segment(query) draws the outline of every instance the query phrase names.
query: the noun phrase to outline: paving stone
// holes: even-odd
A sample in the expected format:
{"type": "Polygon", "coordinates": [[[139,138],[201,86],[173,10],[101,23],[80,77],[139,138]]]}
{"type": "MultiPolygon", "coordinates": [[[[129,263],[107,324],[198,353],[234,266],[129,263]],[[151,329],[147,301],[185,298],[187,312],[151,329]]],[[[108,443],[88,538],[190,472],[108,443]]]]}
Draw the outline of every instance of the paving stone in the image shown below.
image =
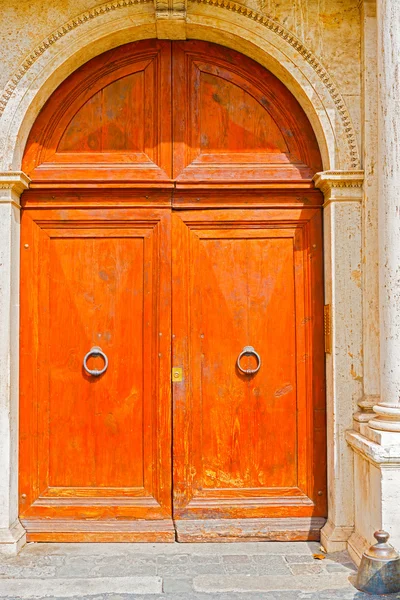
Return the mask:
{"type": "Polygon", "coordinates": [[[258,570],[256,564],[252,562],[249,556],[237,555],[233,555],[229,556],[222,556],[222,569],[220,569],[220,573],[232,574],[257,575],[258,570]]]}
{"type": "Polygon", "coordinates": [[[251,555],[250,559],[256,564],[257,568],[257,575],[291,575],[290,569],[283,556],[259,555],[251,555]]]}
{"type": "Polygon", "coordinates": [[[7,565],[0,564],[0,579],[16,578],[20,579],[31,578],[50,578],[55,576],[56,571],[56,567],[50,566],[41,566],[41,565],[29,567],[16,565],[17,564],[7,565]]]}
{"type": "MultiPolygon", "coordinates": [[[[289,565],[290,570],[294,576],[308,574],[319,574],[324,572],[324,567],[319,564],[312,564],[306,563],[304,564],[293,564],[289,565]]],[[[347,571],[345,568],[344,570],[346,573],[347,571]]]]}
{"type": "MultiPolygon", "coordinates": [[[[252,542],[248,543],[172,544],[28,544],[17,557],[0,557],[0,600],[34,599],[51,600],[155,600],[373,600],[376,598],[359,592],[348,581],[354,576],[355,567],[346,552],[327,555],[324,561],[313,560],[313,553],[319,552],[320,544],[311,542],[278,543],[274,542],[252,542]],[[159,588],[153,593],[147,589],[142,592],[134,587],[123,588],[125,580],[134,580],[142,577],[156,580],[163,585],[164,592],[159,588]],[[1,593],[1,586],[11,581],[16,585],[20,582],[19,595],[1,593]],[[62,581],[68,591],[58,590],[57,596],[48,586],[58,581],[62,581]],[[79,579],[86,584],[80,593],[74,594],[74,587],[79,579]],[[38,587],[28,595],[32,581],[41,579],[38,587]]],[[[391,600],[400,600],[400,594],[387,598],[391,600]]]]}
{"type": "Polygon", "coordinates": [[[163,577],[163,590],[165,594],[172,593],[193,593],[193,583],[192,577],[176,577],[172,578],[168,577],[163,577]]]}
{"type": "Polygon", "coordinates": [[[190,562],[194,564],[217,564],[221,563],[221,555],[216,554],[202,555],[199,554],[189,555],[190,562]]]}
{"type": "MultiPolygon", "coordinates": [[[[139,594],[117,594],[83,595],[71,597],[47,597],[42,600],[384,600],[400,600],[400,595],[374,596],[361,593],[353,589],[347,590],[326,590],[322,592],[310,593],[296,590],[253,593],[209,593],[205,594],[196,592],[172,593],[143,595],[139,594]]],[[[16,600],[16,596],[8,599],[11,600],[16,600]]]]}
{"type": "Polygon", "coordinates": [[[0,598],[46,598],[50,596],[70,598],[76,596],[101,594],[102,593],[124,593],[153,594],[162,592],[162,578],[154,576],[144,576],[140,577],[85,578],[41,579],[0,579],[0,598]]]}
{"type": "Polygon", "coordinates": [[[347,572],[351,573],[355,570],[355,566],[354,565],[335,563],[330,563],[330,562],[325,565],[326,571],[330,573],[337,572],[347,572]]]}
{"type": "Polygon", "coordinates": [[[299,564],[315,562],[315,560],[312,555],[288,555],[284,557],[286,562],[291,563],[295,563],[299,564]]]}
{"type": "Polygon", "coordinates": [[[157,556],[157,574],[162,576],[166,575],[170,576],[177,575],[188,575],[190,572],[189,559],[188,555],[169,555],[165,556],[157,556]]]}
{"type": "Polygon", "coordinates": [[[196,576],[193,581],[193,586],[196,591],[203,592],[238,592],[267,591],[282,590],[280,591],[295,590],[311,591],[318,590],[344,588],[348,586],[348,577],[347,573],[337,573],[333,574],[309,575],[300,575],[296,577],[290,576],[277,576],[225,575],[220,575],[196,576]]]}
{"type": "Polygon", "coordinates": [[[80,557],[74,557],[68,556],[63,564],[56,569],[56,577],[68,577],[72,576],[79,577],[118,577],[142,575],[156,575],[157,571],[156,557],[152,558],[147,556],[143,557],[127,555],[127,556],[104,557],[98,556],[80,557]]]}
{"type": "MultiPolygon", "coordinates": [[[[289,591],[271,591],[255,593],[199,593],[187,591],[185,592],[171,592],[153,595],[153,594],[144,595],[138,594],[112,594],[90,595],[81,595],[72,597],[68,597],[68,600],[165,600],[383,600],[383,598],[390,600],[400,600],[400,595],[372,596],[355,591],[345,590],[335,590],[319,592],[312,594],[301,592],[297,590],[289,591]]],[[[40,600],[67,600],[67,597],[47,597],[40,600]]],[[[8,600],[16,600],[17,597],[14,596],[8,600]]],[[[30,600],[26,597],[22,600],[30,600]]],[[[36,596],[33,600],[39,600],[36,596]]]]}

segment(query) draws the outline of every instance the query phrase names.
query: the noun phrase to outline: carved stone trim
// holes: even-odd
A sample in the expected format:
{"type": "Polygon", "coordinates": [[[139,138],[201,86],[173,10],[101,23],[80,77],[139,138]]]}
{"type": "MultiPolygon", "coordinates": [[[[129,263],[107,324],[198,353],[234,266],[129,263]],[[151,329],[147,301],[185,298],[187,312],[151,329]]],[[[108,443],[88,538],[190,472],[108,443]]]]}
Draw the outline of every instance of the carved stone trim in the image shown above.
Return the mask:
{"type": "Polygon", "coordinates": [[[19,82],[29,69],[47,49],[68,33],[88,21],[103,15],[109,12],[132,6],[154,2],[157,27],[161,21],[171,21],[164,31],[158,28],[157,33],[158,37],[168,37],[168,39],[183,39],[186,35],[185,30],[187,2],[207,5],[231,11],[256,22],[264,26],[292,46],[313,69],[324,85],[333,100],[343,125],[349,149],[351,168],[357,168],[360,163],[355,131],[345,102],[339,91],[336,83],[318,58],[292,33],[273,17],[263,15],[258,12],[230,0],[113,0],[84,12],[62,25],[39,44],[25,59],[6,85],[0,100],[0,117],[19,82]]]}
{"type": "Polygon", "coordinates": [[[154,0],[156,21],[157,37],[159,39],[182,40],[186,39],[187,0],[154,0]]]}
{"type": "Polygon", "coordinates": [[[19,199],[23,191],[29,187],[30,179],[26,174],[21,171],[16,172],[10,171],[0,172],[0,204],[10,203],[20,207],[19,199]]]}
{"type": "Polygon", "coordinates": [[[186,0],[154,0],[156,16],[156,19],[173,19],[186,20],[187,4],[186,0]]]}
{"type": "Polygon", "coordinates": [[[348,171],[326,171],[318,173],[312,178],[316,187],[320,189],[323,193],[325,198],[324,207],[333,202],[362,202],[363,190],[364,172],[361,170],[352,170],[348,171]]]}

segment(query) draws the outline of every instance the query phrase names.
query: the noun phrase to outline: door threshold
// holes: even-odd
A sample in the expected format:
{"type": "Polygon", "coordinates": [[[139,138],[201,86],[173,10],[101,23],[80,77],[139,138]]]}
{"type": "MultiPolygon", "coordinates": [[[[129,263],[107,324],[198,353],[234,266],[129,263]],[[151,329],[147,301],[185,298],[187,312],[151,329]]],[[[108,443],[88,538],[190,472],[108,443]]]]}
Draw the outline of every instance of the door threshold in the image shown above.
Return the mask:
{"type": "Polygon", "coordinates": [[[306,518],[213,519],[175,519],[161,519],[147,520],[143,519],[127,520],[112,519],[106,520],[78,519],[22,519],[21,521],[27,532],[27,542],[106,542],[181,543],[267,541],[319,541],[321,529],[326,522],[326,518],[316,517],[306,518]]]}
{"type": "Polygon", "coordinates": [[[326,522],[325,518],[317,517],[305,518],[296,518],[220,519],[190,520],[174,520],[177,542],[227,542],[260,541],[320,541],[320,531],[326,522]]]}
{"type": "Polygon", "coordinates": [[[115,519],[103,520],[81,519],[20,519],[27,532],[27,542],[34,542],[147,542],[152,543],[156,542],[171,543],[176,541],[175,527],[172,519],[146,519],[125,520],[115,519]]]}

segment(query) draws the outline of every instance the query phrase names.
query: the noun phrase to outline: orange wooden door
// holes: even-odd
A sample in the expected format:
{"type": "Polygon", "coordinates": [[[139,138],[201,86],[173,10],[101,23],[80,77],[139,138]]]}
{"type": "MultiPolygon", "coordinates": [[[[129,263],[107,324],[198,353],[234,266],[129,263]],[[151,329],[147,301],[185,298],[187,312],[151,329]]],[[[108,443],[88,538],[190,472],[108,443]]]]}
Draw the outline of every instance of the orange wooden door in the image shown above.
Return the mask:
{"type": "MultiPolygon", "coordinates": [[[[20,488],[21,518],[32,540],[172,540],[174,535],[171,518],[170,301],[170,211],[150,210],[75,209],[28,210],[23,214],[22,237],[21,392],[20,488]],[[100,347],[109,362],[103,375],[90,374],[83,365],[84,356],[94,347],[100,347]]],[[[87,368],[92,371],[104,369],[105,359],[94,356],[87,359],[87,368]]]]}
{"type": "MultiPolygon", "coordinates": [[[[125,45],[95,58],[73,73],[55,92],[43,108],[29,136],[22,169],[32,178],[31,189],[24,194],[21,248],[21,361],[20,516],[31,540],[174,540],[195,540],[245,538],[316,539],[326,511],[324,365],[322,334],[322,282],[321,197],[311,178],[322,167],[316,138],[300,105],[277,78],[244,55],[211,43],[148,40],[125,45]],[[83,358],[94,347],[100,347],[109,364],[103,375],[89,374],[83,367],[83,358]],[[237,365],[238,354],[251,345],[262,361],[258,373],[241,372],[237,365]],[[182,381],[173,382],[171,403],[171,365],[183,371],[182,381]]],[[[245,353],[239,365],[245,370],[257,368],[256,354],[245,353]]],[[[105,361],[97,355],[88,359],[87,369],[101,369],[105,361]]]]}
{"type": "Polygon", "coordinates": [[[313,536],[323,520],[309,517],[324,517],[326,504],[325,473],[325,421],[322,325],[321,213],[319,209],[249,210],[187,211],[174,215],[173,260],[173,364],[183,366],[183,381],[174,383],[174,506],[177,530],[181,540],[248,535],[267,537],[272,534],[263,518],[273,518],[274,537],[288,538],[291,527],[297,530],[299,537],[313,536]],[[241,372],[237,360],[241,352],[251,345],[260,358],[253,353],[243,355],[239,365],[243,371],[260,369],[252,374],[241,372]],[[243,519],[241,526],[224,519],[243,519]],[[245,518],[260,520],[246,525],[245,518]],[[202,526],[195,526],[198,519],[204,519],[202,526]]]}

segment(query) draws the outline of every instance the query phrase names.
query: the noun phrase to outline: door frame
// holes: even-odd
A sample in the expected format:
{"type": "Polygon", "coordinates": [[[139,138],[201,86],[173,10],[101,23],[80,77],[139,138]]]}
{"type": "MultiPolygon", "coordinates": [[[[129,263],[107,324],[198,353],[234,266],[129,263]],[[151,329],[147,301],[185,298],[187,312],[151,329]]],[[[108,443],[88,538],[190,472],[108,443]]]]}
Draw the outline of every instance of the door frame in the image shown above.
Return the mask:
{"type": "MultiPolygon", "coordinates": [[[[327,356],[328,468],[329,506],[328,522],[321,534],[323,543],[330,551],[343,549],[354,528],[352,453],[344,438],[344,431],[352,426],[352,416],[363,393],[359,377],[362,332],[361,305],[361,287],[352,277],[361,262],[361,210],[363,175],[358,161],[348,160],[348,136],[341,136],[341,121],[334,121],[338,103],[345,104],[337,89],[332,89],[338,99],[333,103],[330,88],[322,89],[322,96],[314,91],[315,87],[321,90],[319,73],[309,69],[308,61],[316,58],[305,59],[299,50],[292,62],[284,64],[268,36],[263,40],[259,38],[255,21],[248,21],[245,14],[237,17],[251,33],[251,43],[242,33],[226,34],[236,15],[228,12],[227,24],[211,17],[210,26],[219,34],[219,43],[232,47],[236,46],[274,72],[295,92],[305,108],[317,134],[326,171],[316,175],[315,182],[325,195],[324,215],[325,301],[332,306],[332,354],[327,356]],[[317,96],[325,110],[318,109],[317,96]],[[331,131],[339,134],[334,138],[331,131]]],[[[1,305],[6,314],[3,356],[9,357],[2,364],[2,375],[11,385],[3,390],[4,400],[1,417],[7,442],[0,459],[0,471],[9,474],[3,478],[2,495],[5,499],[1,512],[0,546],[3,552],[15,553],[25,542],[25,533],[18,520],[18,460],[16,450],[18,446],[18,315],[15,308],[19,302],[19,199],[22,192],[29,187],[29,178],[20,171],[24,140],[43,102],[61,80],[87,58],[88,39],[93,56],[99,52],[100,38],[98,34],[82,37],[82,30],[96,27],[95,20],[77,19],[82,26],[64,44],[62,32],[59,38],[64,47],[55,63],[47,52],[39,51],[35,68],[41,77],[39,85],[35,82],[35,93],[26,94],[26,82],[22,76],[18,78],[8,105],[6,130],[0,130],[0,135],[5,140],[5,170],[1,175],[1,204],[2,246],[5,252],[4,289],[5,295],[1,305]],[[24,90],[22,102],[17,89],[24,90]]],[[[110,35],[108,43],[113,44],[112,34],[118,35],[122,25],[116,26],[111,10],[107,25],[110,35]]],[[[296,46],[290,36],[282,37],[283,25],[278,34],[280,46],[296,46]]],[[[196,39],[207,37],[204,26],[195,25],[196,39]]],[[[131,39],[139,39],[141,35],[141,26],[131,28],[131,39]]]]}

